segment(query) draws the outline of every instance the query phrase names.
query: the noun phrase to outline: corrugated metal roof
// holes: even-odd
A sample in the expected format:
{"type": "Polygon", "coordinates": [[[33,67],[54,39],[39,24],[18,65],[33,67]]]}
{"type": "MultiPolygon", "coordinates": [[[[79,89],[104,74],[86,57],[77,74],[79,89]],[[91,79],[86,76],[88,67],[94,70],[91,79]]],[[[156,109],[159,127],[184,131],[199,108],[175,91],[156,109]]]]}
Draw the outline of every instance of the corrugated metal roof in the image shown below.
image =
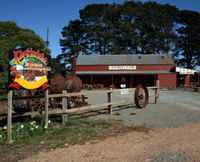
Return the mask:
{"type": "Polygon", "coordinates": [[[131,64],[136,65],[140,64],[145,65],[153,65],[157,64],[162,65],[174,65],[174,62],[172,56],[165,54],[167,55],[149,54],[137,54],[129,55],[121,54],[119,55],[100,55],[96,56],[92,55],[79,55],[77,59],[76,65],[133,65],[131,64]]]}
{"type": "Polygon", "coordinates": [[[174,72],[164,71],[78,71],[75,73],[79,75],[94,74],[174,74],[174,72]]]}

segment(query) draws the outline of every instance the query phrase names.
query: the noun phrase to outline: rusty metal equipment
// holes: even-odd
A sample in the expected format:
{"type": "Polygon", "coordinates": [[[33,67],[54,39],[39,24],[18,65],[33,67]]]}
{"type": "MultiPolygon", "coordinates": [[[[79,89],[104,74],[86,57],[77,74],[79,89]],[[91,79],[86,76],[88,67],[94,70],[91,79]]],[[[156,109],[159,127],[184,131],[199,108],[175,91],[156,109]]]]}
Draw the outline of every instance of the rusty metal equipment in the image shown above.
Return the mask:
{"type": "MultiPolygon", "coordinates": [[[[51,79],[51,92],[49,93],[62,93],[63,90],[66,90],[68,94],[69,93],[76,92],[80,92],[82,88],[82,84],[83,86],[81,79],[72,73],[66,74],[65,73],[63,74],[59,73],[61,74],[57,74],[54,78],[51,79]]],[[[81,96],[76,96],[68,97],[68,107],[70,108],[84,106],[82,105],[88,104],[85,102],[85,98],[82,94],[81,96]]],[[[57,98],[57,103],[61,102],[62,98],[57,98]]]]}
{"type": "MultiPolygon", "coordinates": [[[[18,90],[14,92],[14,97],[16,100],[13,101],[13,107],[15,112],[24,113],[24,112],[33,111],[38,111],[40,112],[44,110],[44,92],[41,88],[37,90],[18,90]],[[21,100],[17,99],[18,98],[25,98],[21,100]]],[[[51,94],[60,94],[64,90],[68,93],[76,92],[80,92],[82,88],[82,82],[79,77],[75,76],[77,75],[73,75],[70,73],[66,74],[57,73],[59,74],[54,75],[51,80],[51,86],[49,90],[50,95],[51,94]]],[[[78,107],[88,104],[85,102],[85,98],[82,94],[81,96],[76,96],[68,97],[67,102],[69,108],[78,107]]],[[[62,98],[54,98],[49,100],[49,109],[61,108],[62,106],[62,98]]]]}
{"type": "MultiPolygon", "coordinates": [[[[40,112],[44,110],[44,92],[41,88],[37,90],[20,90],[16,91],[15,96],[19,98],[19,97],[26,98],[28,95],[28,99],[24,100],[14,100],[13,103],[14,111],[22,113],[20,112],[36,111],[40,112]]],[[[51,94],[59,94],[63,93],[63,90],[68,93],[79,92],[81,91],[83,85],[81,79],[72,73],[65,74],[58,73],[51,78],[51,86],[49,90],[50,95],[51,94]]],[[[141,84],[137,86],[134,95],[134,99],[135,103],[138,108],[142,108],[146,107],[148,103],[149,95],[147,87],[141,84]]],[[[87,98],[83,95],[78,95],[80,96],[75,96],[67,97],[67,104],[68,108],[80,107],[86,105],[85,98],[87,98]]],[[[61,108],[62,106],[62,97],[58,97],[56,98],[50,98],[49,101],[49,109],[61,108]]]]}
{"type": "Polygon", "coordinates": [[[138,108],[144,108],[146,107],[148,103],[149,95],[147,87],[141,84],[142,85],[138,85],[136,88],[134,95],[134,99],[135,103],[138,108]]]}

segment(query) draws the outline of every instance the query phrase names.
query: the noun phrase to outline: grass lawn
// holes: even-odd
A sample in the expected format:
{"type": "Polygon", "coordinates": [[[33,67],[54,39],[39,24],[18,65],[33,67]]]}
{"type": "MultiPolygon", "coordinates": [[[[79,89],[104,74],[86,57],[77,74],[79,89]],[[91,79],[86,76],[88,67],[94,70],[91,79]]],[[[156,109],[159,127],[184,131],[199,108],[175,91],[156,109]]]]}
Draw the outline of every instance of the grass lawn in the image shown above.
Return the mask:
{"type": "MultiPolygon", "coordinates": [[[[76,119],[70,118],[66,124],[62,125],[60,121],[61,117],[59,116],[55,117],[50,118],[51,122],[48,129],[42,128],[42,124],[35,124],[39,123],[37,119],[35,120],[20,122],[13,124],[13,139],[16,141],[11,145],[5,143],[6,139],[1,139],[0,152],[1,161],[17,161],[24,158],[37,153],[41,151],[46,151],[53,150],[57,148],[68,147],[75,144],[83,144],[86,142],[94,140],[97,141],[105,139],[106,137],[115,136],[126,132],[135,131],[142,131],[146,132],[148,129],[140,127],[131,127],[123,126],[120,121],[115,121],[93,120],[84,118],[76,119]]],[[[2,126],[2,134],[4,128],[2,126]]]]}

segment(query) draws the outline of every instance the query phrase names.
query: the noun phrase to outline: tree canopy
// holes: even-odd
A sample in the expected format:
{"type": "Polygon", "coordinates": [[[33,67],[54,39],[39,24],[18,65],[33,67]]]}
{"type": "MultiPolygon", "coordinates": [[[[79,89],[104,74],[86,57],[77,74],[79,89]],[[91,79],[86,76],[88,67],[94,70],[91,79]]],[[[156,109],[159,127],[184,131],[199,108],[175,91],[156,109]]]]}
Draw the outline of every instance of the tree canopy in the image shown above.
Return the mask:
{"type": "Polygon", "coordinates": [[[193,68],[200,63],[199,60],[199,55],[200,51],[199,46],[200,14],[197,12],[184,10],[180,10],[173,6],[167,4],[163,5],[153,2],[145,2],[145,3],[130,1],[128,1],[123,4],[94,4],[88,5],[82,10],[80,10],[80,19],[76,20],[70,21],[68,25],[63,28],[62,33],[63,39],[60,39],[60,43],[63,53],[58,55],[58,59],[68,64],[71,58],[83,54],[87,55],[92,54],[100,55],[119,54],[172,54],[176,60],[177,64],[190,68],[193,68]]]}
{"type": "Polygon", "coordinates": [[[65,71],[66,71],[66,64],[65,63],[61,63],[57,58],[52,58],[51,61],[51,74],[53,75],[60,72],[65,71]]]}
{"type": "Polygon", "coordinates": [[[15,22],[6,21],[4,22],[0,22],[0,67],[3,67],[3,72],[0,73],[0,84],[7,82],[7,78],[8,58],[8,54],[10,50],[12,50],[20,48],[34,48],[40,50],[40,51],[45,53],[50,54],[50,50],[45,46],[45,41],[42,40],[35,32],[31,30],[26,28],[22,28],[18,26],[15,22]]]}
{"type": "Polygon", "coordinates": [[[178,44],[177,48],[181,58],[179,61],[180,65],[190,68],[196,67],[194,66],[196,65],[200,65],[200,15],[198,12],[186,10],[182,10],[184,11],[180,11],[179,16],[178,22],[180,27],[177,30],[177,35],[178,44]]]}

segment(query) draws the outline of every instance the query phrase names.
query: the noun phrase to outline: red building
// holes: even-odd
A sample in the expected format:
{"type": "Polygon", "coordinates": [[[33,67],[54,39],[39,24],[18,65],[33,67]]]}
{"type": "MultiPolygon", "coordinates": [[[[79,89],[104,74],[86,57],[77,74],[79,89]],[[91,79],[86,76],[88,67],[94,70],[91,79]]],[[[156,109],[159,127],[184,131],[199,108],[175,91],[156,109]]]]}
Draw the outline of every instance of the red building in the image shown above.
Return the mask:
{"type": "Polygon", "coordinates": [[[139,84],[144,84],[147,86],[154,86],[156,80],[160,80],[160,87],[176,87],[177,83],[174,61],[170,55],[156,55],[153,54],[149,55],[107,55],[103,56],[83,55],[78,56],[74,68],[76,72],[77,76],[79,76],[83,82],[83,84],[92,84],[90,85],[99,84],[103,84],[105,88],[111,85],[115,85],[115,87],[120,87],[120,84],[125,84],[129,87],[134,87],[139,84]]]}

